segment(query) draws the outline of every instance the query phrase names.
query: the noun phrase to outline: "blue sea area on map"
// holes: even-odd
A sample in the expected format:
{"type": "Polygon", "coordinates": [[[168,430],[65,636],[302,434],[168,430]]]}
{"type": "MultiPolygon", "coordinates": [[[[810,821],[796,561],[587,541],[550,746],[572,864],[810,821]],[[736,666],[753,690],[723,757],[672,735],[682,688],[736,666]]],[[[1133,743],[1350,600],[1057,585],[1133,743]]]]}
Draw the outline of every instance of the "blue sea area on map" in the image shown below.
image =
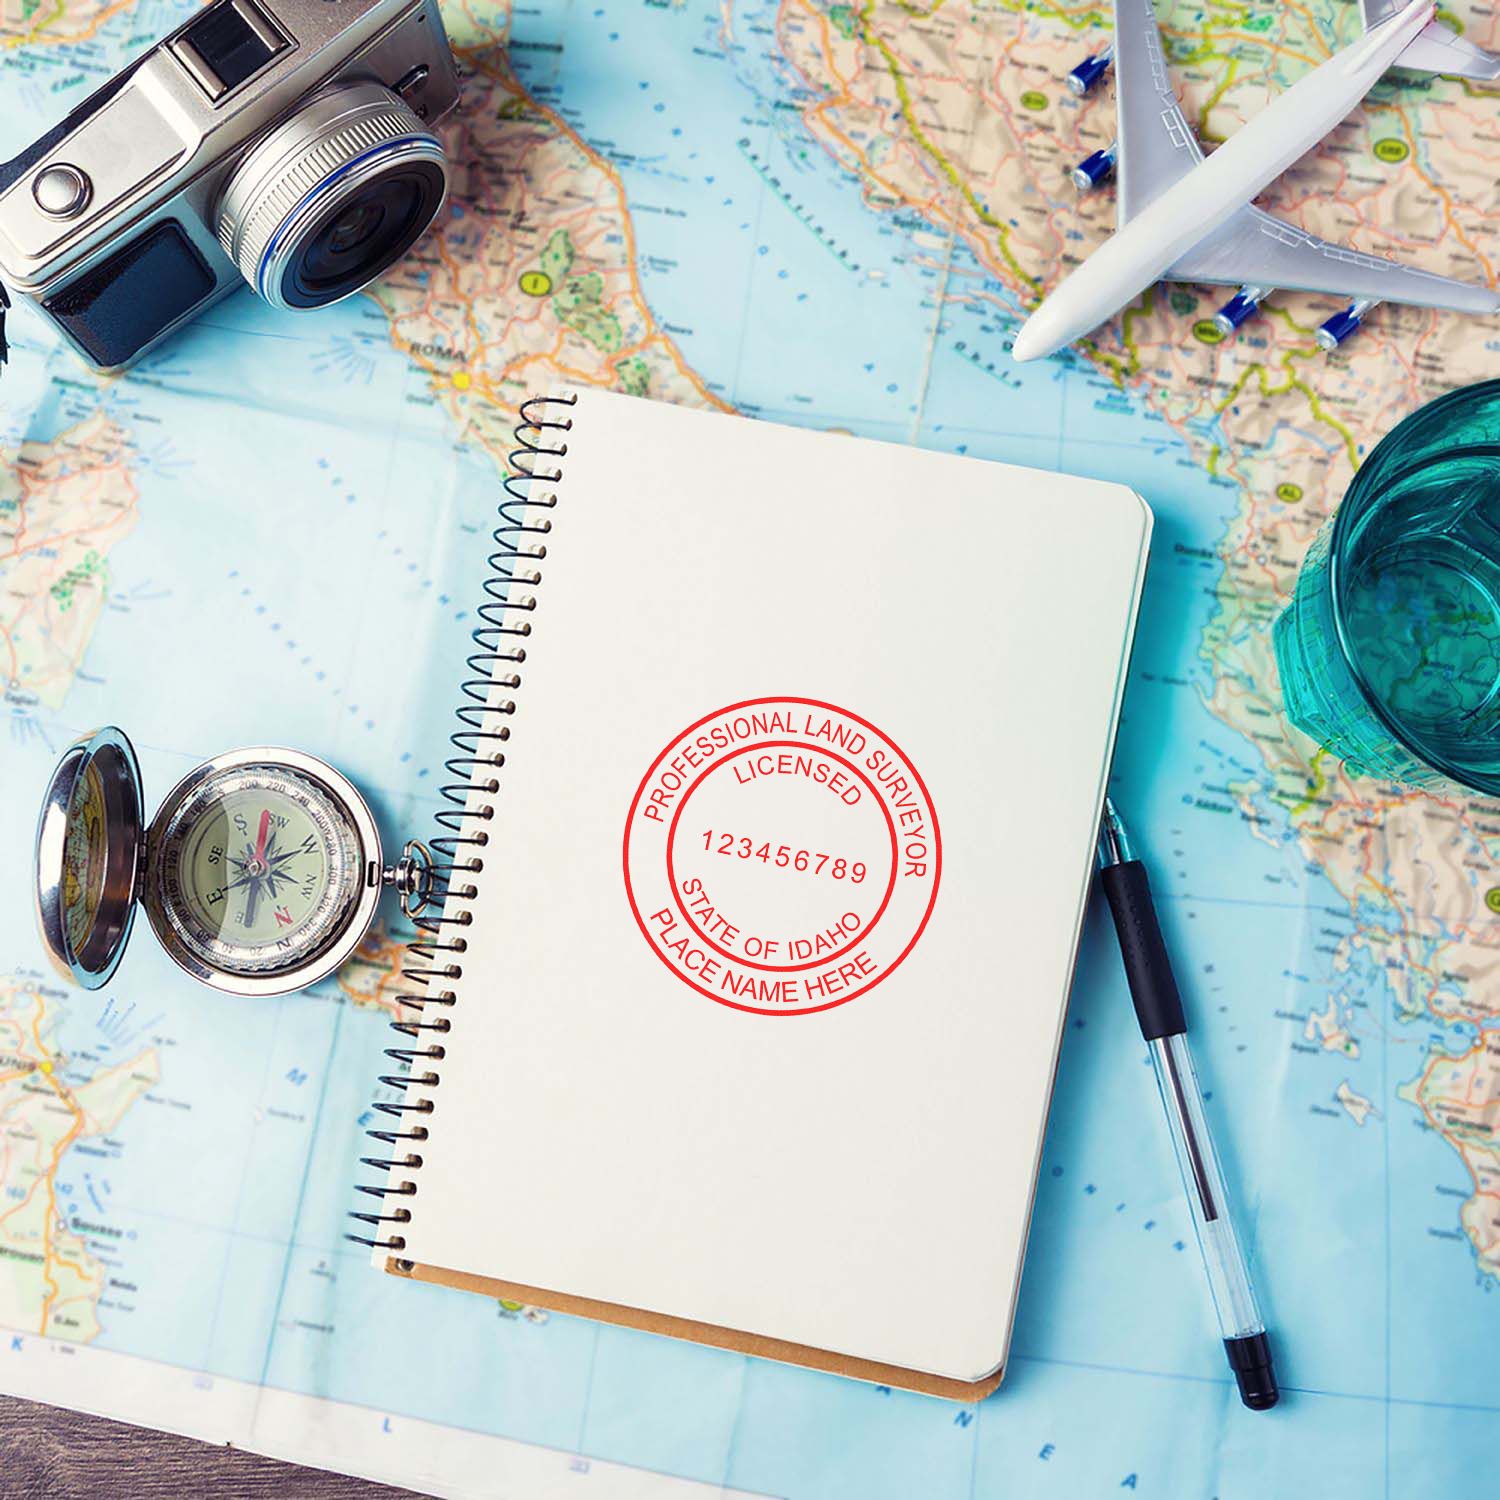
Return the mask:
{"type": "MultiPolygon", "coordinates": [[[[57,1179],[65,1213],[106,1212],[123,1237],[101,1252],[124,1283],[101,1309],[100,1347],[369,1407],[372,1439],[414,1417],[773,1494],[833,1500],[1084,1495],[1427,1495],[1474,1488],[1470,1457],[1493,1427],[1493,1304],[1457,1218],[1471,1185],[1460,1160],[1396,1093],[1443,1039],[1394,1018],[1392,991],[1366,947],[1333,964],[1355,915],[1274,822],[1255,832],[1235,790],[1260,774],[1255,748],[1209,711],[1213,667],[1200,653],[1223,567],[1214,551],[1240,501],[1155,414],[1072,358],[1020,368],[1007,359],[1010,297],[970,252],[912,216],[878,211],[800,126],[798,82],[774,49],[775,6],[756,2],[721,12],[587,1],[517,16],[518,72],[609,164],[626,190],[649,307],[716,394],[756,415],[1119,480],[1148,497],[1158,522],[1113,787],[1149,859],[1195,1031],[1196,1054],[1289,1394],[1274,1414],[1246,1414],[1233,1397],[1152,1079],[1104,919],[1092,913],[1080,955],[1009,1370],[1000,1394],[975,1410],[381,1277],[344,1237],[377,1074],[391,1071],[384,1014],[348,1003],[333,987],[255,1005],[231,1003],[177,979],[144,924],[105,1006],[80,994],[59,1005],[61,1046],[112,1066],[158,1038],[161,1085],[126,1115],[102,1157],[70,1153],[57,1179]],[[1336,993],[1353,1015],[1359,1057],[1325,1054],[1303,1029],[1336,993]],[[1335,1096],[1342,1083],[1375,1107],[1363,1125],[1335,1096]]],[[[291,320],[240,295],[170,345],[135,380],[13,388],[30,437],[45,440],[102,407],[133,435],[142,500],[136,530],[112,550],[110,609],[62,710],[20,719],[3,756],[6,786],[39,787],[61,743],[108,718],[124,721],[141,751],[151,806],[192,763],[232,745],[277,739],[327,757],[367,789],[389,842],[427,830],[497,489],[494,464],[457,436],[368,299],[291,320]],[[194,525],[201,506],[228,498],[234,527],[194,525]]],[[[88,44],[97,58],[167,29],[191,7],[148,0],[88,44]]],[[[958,546],[937,495],[918,495],[909,609],[921,611],[922,549],[958,546]]],[[[87,83],[75,69],[66,88],[24,82],[26,112],[55,116],[87,83]]],[[[0,798],[3,847],[29,846],[31,799],[0,798]]],[[[524,1145],[498,1141],[490,1193],[525,1181],[524,1145]]],[[[0,927],[7,955],[35,953],[28,912],[12,901],[0,927]]],[[[923,1288],[891,1286],[888,1317],[921,1319],[923,1288]]],[[[22,144],[27,115],[4,110],[0,155],[22,144]]],[[[984,1192],[984,1149],[956,1142],[984,1192]]],[[[995,632],[1026,629],[995,600],[995,632]]],[[[17,338],[40,341],[40,325],[22,313],[17,338]]]]}

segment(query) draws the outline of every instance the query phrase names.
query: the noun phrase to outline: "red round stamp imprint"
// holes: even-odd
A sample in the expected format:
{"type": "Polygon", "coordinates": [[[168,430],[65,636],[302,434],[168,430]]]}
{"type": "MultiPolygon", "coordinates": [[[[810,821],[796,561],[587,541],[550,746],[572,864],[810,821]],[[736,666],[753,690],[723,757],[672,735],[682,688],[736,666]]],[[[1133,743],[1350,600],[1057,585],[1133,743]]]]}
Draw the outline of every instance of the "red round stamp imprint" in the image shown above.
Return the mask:
{"type": "Polygon", "coordinates": [[[930,918],[941,875],[941,840],[935,810],[920,774],[896,744],[869,721],[826,702],[788,696],[732,704],[692,724],[666,746],[646,771],[629,809],[624,836],[624,877],[628,899],[643,936],[663,963],[700,994],[727,1006],[760,1014],[807,1014],[846,1003],[885,979],[910,954],[930,918]]]}

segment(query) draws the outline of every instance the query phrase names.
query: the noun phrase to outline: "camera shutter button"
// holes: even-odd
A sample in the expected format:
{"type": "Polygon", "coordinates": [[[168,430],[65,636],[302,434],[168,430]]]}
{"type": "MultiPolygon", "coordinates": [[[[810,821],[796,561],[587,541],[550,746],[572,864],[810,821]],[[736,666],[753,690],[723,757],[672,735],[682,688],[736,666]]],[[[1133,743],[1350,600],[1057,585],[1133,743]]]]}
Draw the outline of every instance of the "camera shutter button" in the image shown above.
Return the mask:
{"type": "Polygon", "coordinates": [[[62,219],[73,217],[82,211],[90,199],[92,185],[86,174],[76,167],[65,164],[54,164],[37,173],[32,185],[33,196],[39,208],[49,216],[62,219]]]}

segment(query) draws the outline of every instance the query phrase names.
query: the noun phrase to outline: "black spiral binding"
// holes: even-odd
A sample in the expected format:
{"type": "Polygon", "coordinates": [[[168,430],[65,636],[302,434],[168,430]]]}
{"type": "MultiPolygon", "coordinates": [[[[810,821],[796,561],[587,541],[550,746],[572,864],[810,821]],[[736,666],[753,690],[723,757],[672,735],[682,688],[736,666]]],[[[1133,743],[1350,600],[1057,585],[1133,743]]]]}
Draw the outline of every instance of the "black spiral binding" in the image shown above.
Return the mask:
{"type": "MultiPolygon", "coordinates": [[[[556,491],[533,497],[533,484],[557,485],[568,442],[546,435],[571,431],[573,421],[547,408],[576,406],[576,394],[533,397],[522,404],[506,478],[485,592],[462,692],[467,701],[456,710],[461,727],[450,739],[457,752],[444,765],[453,780],[440,788],[447,806],[436,815],[443,832],[429,842],[434,854],[432,906],[437,914],[414,916],[415,937],[407,945],[402,970],[416,990],[397,995],[399,1019],[391,1025],[414,1044],[385,1050],[404,1070],[380,1077],[380,1083],[401,1093],[399,1102],[376,1102],[372,1108],[393,1120],[395,1128],[365,1132],[389,1153],[361,1158],[362,1164],[386,1172],[384,1184],[359,1184],[356,1191],[379,1200],[379,1211],[350,1213],[367,1231],[345,1237],[368,1247],[398,1252],[407,1246],[401,1227],[411,1221],[411,1207],[390,1200],[414,1198],[418,1190],[413,1174],[423,1165],[419,1145],[428,1138],[428,1125],[405,1117],[431,1115],[435,1106],[430,1096],[408,1103],[407,1092],[415,1083],[429,1093],[442,1081],[432,1066],[445,1056],[444,1043],[433,1039],[451,1031],[449,1015],[430,1016],[431,1007],[453,1007],[457,998],[451,982],[461,979],[465,937],[444,930],[472,923],[471,903],[478,895],[477,877],[483,870],[488,831],[471,825],[494,818],[494,804],[469,805],[473,793],[496,794],[510,728],[494,719],[515,712],[515,698],[491,699],[496,686],[513,693],[518,687],[535,596],[514,590],[542,582],[535,563],[545,557],[550,518],[526,515],[557,506],[556,491]]],[[[397,1259],[397,1270],[410,1271],[412,1262],[397,1259]]]]}

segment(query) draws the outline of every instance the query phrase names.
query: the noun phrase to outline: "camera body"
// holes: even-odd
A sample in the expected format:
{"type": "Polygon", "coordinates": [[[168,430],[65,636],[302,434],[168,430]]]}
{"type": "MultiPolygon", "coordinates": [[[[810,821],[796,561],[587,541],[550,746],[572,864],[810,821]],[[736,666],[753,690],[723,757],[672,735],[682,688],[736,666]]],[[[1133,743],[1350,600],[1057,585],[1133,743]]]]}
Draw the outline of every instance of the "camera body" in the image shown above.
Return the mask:
{"type": "Polygon", "coordinates": [[[454,109],[461,87],[436,0],[216,0],[113,78],[20,156],[0,166],[0,279],[36,304],[90,367],[105,373],[126,367],[203,310],[246,283],[275,306],[320,307],[356,292],[410,250],[443,205],[448,179],[446,156],[431,128],[454,109]]]}

